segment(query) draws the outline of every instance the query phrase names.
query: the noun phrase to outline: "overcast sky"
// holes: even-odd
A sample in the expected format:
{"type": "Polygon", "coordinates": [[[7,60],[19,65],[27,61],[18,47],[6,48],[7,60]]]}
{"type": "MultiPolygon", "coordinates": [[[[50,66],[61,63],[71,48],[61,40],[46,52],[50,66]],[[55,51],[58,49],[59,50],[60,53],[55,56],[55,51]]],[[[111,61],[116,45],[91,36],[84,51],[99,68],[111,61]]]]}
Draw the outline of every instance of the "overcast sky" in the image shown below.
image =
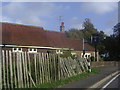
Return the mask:
{"type": "Polygon", "coordinates": [[[1,19],[2,17],[2,22],[16,23],[21,24],[38,26],[42,26],[44,29],[49,30],[55,31],[59,31],[59,16],[62,16],[62,21],[66,22],[65,23],[65,30],[69,30],[71,28],[75,28],[80,29],[82,28],[82,24],[85,18],[89,18],[94,25],[98,30],[102,30],[107,34],[109,35],[113,33],[112,27],[118,22],[118,3],[116,2],[3,2],[1,6],[0,4],[0,8],[2,8],[2,13],[0,17],[1,19]]]}

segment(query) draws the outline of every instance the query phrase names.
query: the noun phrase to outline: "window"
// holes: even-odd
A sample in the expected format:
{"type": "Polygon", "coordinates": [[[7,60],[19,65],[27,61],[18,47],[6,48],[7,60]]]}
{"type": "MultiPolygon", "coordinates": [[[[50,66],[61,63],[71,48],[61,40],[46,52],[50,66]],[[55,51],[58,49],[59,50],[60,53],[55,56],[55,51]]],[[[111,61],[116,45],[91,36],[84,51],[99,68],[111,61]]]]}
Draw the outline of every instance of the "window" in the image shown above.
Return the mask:
{"type": "Polygon", "coordinates": [[[22,48],[13,48],[12,51],[15,52],[22,52],[22,48]]]}
{"type": "Polygon", "coordinates": [[[29,48],[28,51],[30,53],[37,53],[37,49],[35,49],[29,48]]]}
{"type": "Polygon", "coordinates": [[[27,49],[30,51],[32,51],[32,48],[27,49]]]}
{"type": "Polygon", "coordinates": [[[56,50],[56,53],[59,54],[63,54],[62,50],[56,50]]]}
{"type": "Polygon", "coordinates": [[[85,53],[83,57],[83,53],[82,52],[81,57],[82,57],[86,58],[91,57],[91,53],[85,53]]]}

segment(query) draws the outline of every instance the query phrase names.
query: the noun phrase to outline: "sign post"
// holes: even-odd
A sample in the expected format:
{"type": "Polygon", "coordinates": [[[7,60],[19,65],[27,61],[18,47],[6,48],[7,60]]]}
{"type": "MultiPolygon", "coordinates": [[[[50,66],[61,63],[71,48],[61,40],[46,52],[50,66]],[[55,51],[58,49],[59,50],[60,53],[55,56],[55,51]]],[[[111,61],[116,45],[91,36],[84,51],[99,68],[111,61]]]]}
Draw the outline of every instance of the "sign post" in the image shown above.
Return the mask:
{"type": "Polygon", "coordinates": [[[95,50],[95,60],[99,61],[98,60],[97,56],[98,58],[97,51],[97,45],[99,42],[99,34],[97,33],[93,34],[92,35],[92,43],[94,44],[95,50]]]}
{"type": "Polygon", "coordinates": [[[83,56],[82,56],[84,59],[85,52],[84,41],[84,37],[83,40],[83,56]]]}

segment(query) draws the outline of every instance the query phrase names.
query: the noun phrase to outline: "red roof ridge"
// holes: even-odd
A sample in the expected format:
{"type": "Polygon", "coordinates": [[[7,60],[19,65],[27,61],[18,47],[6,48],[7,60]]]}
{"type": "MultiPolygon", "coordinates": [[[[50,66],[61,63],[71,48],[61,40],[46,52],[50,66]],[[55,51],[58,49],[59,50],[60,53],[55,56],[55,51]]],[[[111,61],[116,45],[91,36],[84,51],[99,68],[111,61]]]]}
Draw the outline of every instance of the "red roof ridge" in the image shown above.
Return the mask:
{"type": "Polygon", "coordinates": [[[4,22],[0,22],[0,23],[4,24],[8,24],[15,25],[24,26],[31,27],[40,28],[45,29],[42,27],[30,25],[21,24],[15,23],[4,22]]]}

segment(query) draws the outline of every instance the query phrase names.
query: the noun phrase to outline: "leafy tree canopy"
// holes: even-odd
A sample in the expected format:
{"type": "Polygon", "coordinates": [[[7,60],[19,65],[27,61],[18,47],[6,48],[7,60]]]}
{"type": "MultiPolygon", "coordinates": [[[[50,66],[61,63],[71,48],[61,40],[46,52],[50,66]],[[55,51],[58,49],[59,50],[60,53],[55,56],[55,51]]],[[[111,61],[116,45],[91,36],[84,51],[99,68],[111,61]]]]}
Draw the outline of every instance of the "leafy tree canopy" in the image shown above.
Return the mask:
{"type": "Polygon", "coordinates": [[[98,33],[100,36],[100,42],[97,46],[98,51],[99,49],[100,54],[104,54],[105,49],[104,42],[103,44],[104,39],[106,36],[103,31],[98,31],[94,26],[89,18],[86,18],[83,23],[83,29],[77,29],[73,28],[68,31],[66,31],[66,35],[70,38],[79,39],[83,39],[84,37],[85,41],[86,39],[88,43],[92,45],[94,44],[91,44],[91,36],[96,33],[98,33]]]}
{"type": "Polygon", "coordinates": [[[94,45],[92,44],[91,43],[91,37],[92,35],[97,33],[98,35],[99,33],[99,37],[100,41],[97,45],[97,48],[101,57],[102,55],[105,59],[106,60],[120,60],[120,23],[116,24],[113,28],[114,34],[110,36],[107,36],[103,31],[99,31],[96,29],[95,28],[91,21],[89,20],[91,19],[86,18],[84,22],[83,23],[83,29],[77,29],[73,28],[68,31],[66,31],[66,35],[70,38],[79,39],[84,39],[82,38],[86,39],[89,44],[94,45]]]}

